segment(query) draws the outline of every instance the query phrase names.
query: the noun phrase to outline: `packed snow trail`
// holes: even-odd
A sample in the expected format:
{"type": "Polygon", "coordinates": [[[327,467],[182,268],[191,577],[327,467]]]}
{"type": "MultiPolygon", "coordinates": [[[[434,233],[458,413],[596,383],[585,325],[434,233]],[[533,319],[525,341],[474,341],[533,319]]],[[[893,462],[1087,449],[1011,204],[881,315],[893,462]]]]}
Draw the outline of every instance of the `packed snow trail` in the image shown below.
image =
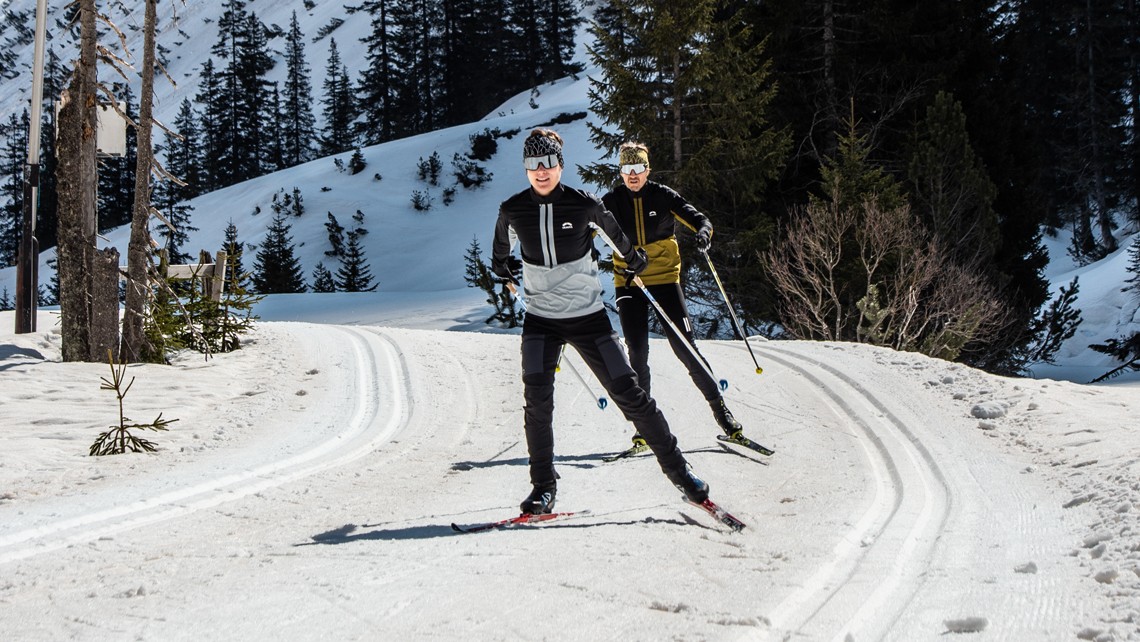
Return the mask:
{"type": "MultiPolygon", "coordinates": [[[[1001,601],[1023,601],[1034,606],[1029,615],[1016,621],[985,617],[992,609],[970,598],[989,592],[974,585],[944,581],[946,567],[974,566],[977,572],[1012,575],[1017,565],[1010,552],[1040,555],[1049,548],[1037,545],[1042,535],[1055,537],[1052,556],[1064,553],[1064,530],[1047,518],[1059,516],[1056,509],[1043,511],[1031,503],[1014,471],[996,461],[987,448],[971,448],[972,434],[963,439],[952,434],[956,424],[967,423],[946,414],[902,381],[876,380],[894,370],[872,368],[885,354],[867,350],[862,363],[849,357],[866,348],[834,349],[835,359],[821,358],[809,344],[765,343],[763,358],[788,371],[772,368],[778,376],[793,374],[811,383],[837,420],[852,427],[870,474],[871,500],[852,516],[848,529],[840,533],[831,555],[769,611],[771,630],[757,632],[757,639],[797,637],[814,640],[916,640],[947,631],[947,622],[967,622],[1000,639],[1047,639],[1069,629],[1066,624],[1083,605],[1047,584],[1026,579],[1017,591],[997,592],[1001,601]],[[930,593],[940,594],[947,610],[933,613],[928,601],[930,593]],[[1035,546],[1017,546],[1028,529],[1040,529],[1028,542],[1035,546]],[[1012,495],[1012,502],[995,502],[997,495],[1012,495]],[[1004,514],[993,514],[995,503],[1004,514]]],[[[939,363],[912,355],[895,354],[887,357],[921,366],[939,363]]]]}
{"type": "Polygon", "coordinates": [[[794,369],[819,388],[837,415],[854,426],[874,479],[874,500],[836,547],[834,556],[802,585],[773,609],[772,626],[816,639],[844,639],[849,635],[857,639],[882,639],[915,594],[915,589],[929,569],[934,549],[947,521],[953,494],[934,458],[900,418],[860,384],[829,365],[788,351],[776,357],[770,349],[766,356],[773,361],[794,369]]]}
{"type": "Polygon", "coordinates": [[[37,511],[26,511],[19,520],[7,520],[0,529],[0,564],[36,555],[232,501],[351,461],[369,453],[393,436],[406,421],[408,395],[406,366],[392,342],[378,334],[345,327],[330,330],[348,336],[347,342],[328,337],[319,340],[320,346],[344,351],[324,356],[349,366],[331,373],[342,379],[333,385],[344,395],[341,403],[329,404],[336,414],[314,413],[297,417],[269,417],[265,420],[305,426],[305,430],[284,432],[295,443],[285,443],[275,431],[272,443],[249,444],[259,455],[237,459],[226,468],[213,470],[205,477],[198,476],[199,471],[184,471],[176,478],[133,484],[126,494],[121,487],[87,496],[82,503],[60,507],[47,502],[37,511]]]}
{"type": "MultiPolygon", "coordinates": [[[[662,339],[653,343],[654,393],[696,472],[711,485],[713,498],[749,525],[740,533],[729,532],[681,500],[650,455],[605,464],[603,458],[626,444],[633,429],[614,408],[604,410],[571,372],[559,373],[555,414],[560,511],[590,511],[579,519],[467,536],[449,526],[493,521],[512,514],[528,488],[516,335],[266,323],[240,352],[168,371],[170,398],[156,401],[173,416],[206,415],[196,427],[176,424],[159,453],[111,458],[83,457],[92,427],[64,425],[73,410],[61,401],[49,444],[63,454],[17,480],[10,460],[0,471],[14,486],[0,495],[0,533],[21,536],[1,550],[0,623],[7,638],[25,640],[136,638],[141,639],[540,639],[705,640],[944,640],[948,621],[987,623],[970,641],[1071,639],[1089,617],[1088,590],[1071,596],[1070,585],[1083,577],[1057,497],[977,428],[967,409],[976,384],[953,364],[861,346],[791,342],[763,344],[757,355],[766,366],[760,377],[738,342],[703,342],[700,349],[731,382],[725,398],[748,434],[777,450],[765,465],[714,440],[719,430],[691,380],[662,339]],[[193,386],[220,373],[229,375],[222,390],[193,386]],[[1041,570],[1032,574],[1014,570],[1033,562],[1041,570]],[[216,446],[202,425],[215,426],[216,446]]],[[[37,377],[34,363],[15,381],[37,377]]],[[[65,395],[67,385],[51,385],[50,395],[65,395]]]]}

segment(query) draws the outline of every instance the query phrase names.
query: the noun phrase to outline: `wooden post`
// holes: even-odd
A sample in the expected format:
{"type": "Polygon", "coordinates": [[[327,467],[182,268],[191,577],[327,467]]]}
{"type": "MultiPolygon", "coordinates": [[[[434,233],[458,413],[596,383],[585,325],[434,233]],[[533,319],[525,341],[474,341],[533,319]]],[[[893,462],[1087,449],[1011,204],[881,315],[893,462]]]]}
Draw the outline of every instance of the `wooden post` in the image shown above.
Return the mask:
{"type": "Polygon", "coordinates": [[[210,287],[206,294],[215,302],[220,301],[224,287],[226,274],[228,256],[225,251],[218,251],[215,256],[215,260],[211,274],[210,287]]]}

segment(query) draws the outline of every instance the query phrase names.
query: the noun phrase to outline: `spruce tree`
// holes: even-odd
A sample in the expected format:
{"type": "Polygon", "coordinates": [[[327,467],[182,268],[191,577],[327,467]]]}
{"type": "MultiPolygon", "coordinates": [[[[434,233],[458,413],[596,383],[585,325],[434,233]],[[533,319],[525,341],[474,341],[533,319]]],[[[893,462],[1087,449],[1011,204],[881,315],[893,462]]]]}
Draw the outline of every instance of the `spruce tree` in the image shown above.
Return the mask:
{"type": "Polygon", "coordinates": [[[312,274],[312,291],[316,293],[330,293],[336,291],[336,285],[332,273],[324,266],[323,262],[318,262],[312,274]]]}
{"type": "Polygon", "coordinates": [[[172,184],[169,188],[169,197],[175,201],[188,200],[200,194],[203,188],[203,165],[202,132],[199,127],[198,120],[189,99],[183,99],[173,125],[177,136],[167,135],[165,147],[165,166],[168,172],[179,180],[183,184],[172,184]]]}
{"type": "MultiPolygon", "coordinates": [[[[366,56],[367,66],[362,70],[357,91],[361,114],[359,136],[364,144],[371,145],[390,140],[396,135],[395,92],[400,73],[393,44],[394,25],[391,14],[393,5],[398,4],[392,0],[366,0],[360,8],[371,16],[371,32],[361,40],[367,50],[366,56]]],[[[326,78],[332,77],[332,69],[326,71],[326,78]]],[[[326,96],[330,93],[326,79],[326,96]]],[[[330,67],[333,58],[330,53],[330,67]]]]}
{"type": "Polygon", "coordinates": [[[393,32],[389,37],[393,65],[402,72],[387,79],[393,85],[390,94],[394,111],[394,135],[398,137],[430,131],[436,128],[440,115],[437,100],[439,93],[440,73],[438,52],[440,48],[438,34],[434,28],[439,21],[438,5],[428,0],[406,0],[395,4],[388,10],[393,32]]]}
{"type": "Polygon", "coordinates": [[[223,78],[216,72],[213,59],[208,59],[203,64],[200,74],[199,90],[194,101],[202,106],[199,121],[201,136],[199,150],[188,150],[187,154],[196,154],[200,161],[200,179],[196,191],[193,184],[188,184],[188,188],[200,194],[209,192],[229,184],[231,180],[225,175],[229,170],[227,164],[222,161],[228,153],[228,135],[230,111],[224,101],[222,90],[223,78]]]}
{"type": "Polygon", "coordinates": [[[264,136],[275,124],[267,111],[270,96],[265,76],[272,69],[273,61],[269,54],[265,27],[254,13],[246,12],[244,0],[225,0],[222,13],[218,20],[218,40],[210,51],[223,63],[219,72],[218,95],[209,98],[217,107],[221,154],[217,160],[220,172],[217,177],[224,186],[259,176],[264,171],[266,150],[264,136]]]}
{"type": "MultiPolygon", "coordinates": [[[[763,207],[766,188],[778,178],[791,142],[787,131],[770,123],[767,114],[776,92],[763,43],[755,37],[740,11],[723,10],[715,0],[664,3],[638,0],[609,4],[617,12],[606,15],[611,24],[624,26],[607,30],[595,22],[590,29],[597,40],[590,56],[601,72],[592,78],[589,93],[591,109],[602,122],[588,122],[593,144],[609,153],[606,159],[579,171],[584,180],[607,189],[617,182],[616,152],[622,141],[635,140],[647,145],[650,151],[651,179],[673,187],[712,220],[716,235],[710,254],[728,290],[739,293],[734,301],[743,308],[745,320],[774,317],[774,298],[754,255],[767,248],[775,224],[763,207]]],[[[717,286],[705,272],[691,271],[685,295],[714,309],[723,309],[717,286]]]]}
{"type": "Polygon", "coordinates": [[[300,263],[295,255],[292,238],[289,233],[291,229],[284,213],[275,213],[264,240],[256,255],[252,280],[255,290],[260,294],[305,292],[306,288],[300,263]]]}
{"type": "Polygon", "coordinates": [[[942,243],[962,265],[978,269],[988,269],[1001,242],[999,223],[992,204],[997,191],[971,145],[966,126],[966,117],[959,102],[945,92],[938,92],[924,119],[913,132],[912,152],[907,174],[914,210],[942,243]]]}
{"type": "Polygon", "coordinates": [[[339,223],[334,215],[329,211],[327,215],[328,220],[325,224],[331,249],[325,251],[325,255],[342,259],[345,255],[345,230],[339,223]]]}
{"type": "Polygon", "coordinates": [[[378,284],[374,284],[369,265],[367,263],[360,241],[361,234],[354,230],[349,232],[345,255],[342,259],[341,267],[337,270],[335,283],[337,290],[347,292],[357,292],[374,291],[378,284]]]}
{"type": "Polygon", "coordinates": [[[305,58],[304,39],[299,26],[296,10],[292,16],[286,41],[285,58],[287,69],[284,87],[283,114],[280,123],[283,141],[282,157],[283,167],[291,167],[313,159],[313,144],[315,137],[315,120],[312,110],[312,95],[309,66],[305,58]]]}
{"type": "Polygon", "coordinates": [[[493,320],[502,323],[507,327],[518,327],[523,317],[523,312],[517,308],[517,299],[508,289],[506,283],[494,276],[487,264],[483,261],[481,248],[476,236],[469,246],[464,258],[465,264],[465,274],[464,279],[468,286],[480,289],[487,295],[486,302],[494,307],[494,312],[484,321],[489,325],[493,320]]]}
{"type": "Polygon", "coordinates": [[[22,121],[14,112],[6,122],[0,122],[0,141],[3,145],[0,155],[0,161],[3,165],[3,176],[0,182],[0,267],[14,265],[17,257],[23,220],[23,195],[24,171],[27,155],[27,113],[25,109],[22,121]]]}
{"type": "MultiPolygon", "coordinates": [[[[224,233],[224,241],[221,250],[225,252],[227,256],[227,274],[231,274],[241,282],[250,276],[245,273],[243,262],[243,256],[245,247],[245,243],[238,240],[238,230],[235,224],[231,218],[228,223],[224,233]]],[[[227,284],[230,280],[227,277],[227,284]]]]}
{"type": "Polygon", "coordinates": [[[165,239],[165,247],[171,264],[189,264],[193,258],[183,250],[189,240],[189,232],[199,230],[191,224],[191,215],[193,207],[178,198],[179,186],[173,182],[164,180],[156,183],[153,189],[152,206],[157,210],[164,220],[156,223],[155,237],[165,239]]]}
{"type": "MultiPolygon", "coordinates": [[[[335,39],[331,39],[328,59],[323,86],[324,96],[321,101],[323,108],[322,114],[325,123],[319,142],[319,152],[325,156],[336,154],[350,149],[354,144],[352,125],[356,111],[354,107],[355,101],[348,76],[347,68],[342,64],[335,39]]],[[[363,120],[370,120],[366,112],[363,120]]]]}

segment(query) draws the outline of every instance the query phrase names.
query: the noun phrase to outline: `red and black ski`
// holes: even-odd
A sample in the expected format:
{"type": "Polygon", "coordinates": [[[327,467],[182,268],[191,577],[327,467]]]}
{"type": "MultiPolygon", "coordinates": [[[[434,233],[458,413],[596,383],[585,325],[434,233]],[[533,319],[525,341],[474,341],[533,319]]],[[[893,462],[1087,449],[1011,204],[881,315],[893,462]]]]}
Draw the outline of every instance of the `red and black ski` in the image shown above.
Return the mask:
{"type": "Polygon", "coordinates": [[[490,522],[468,525],[450,524],[453,530],[460,533],[475,533],[508,528],[520,525],[541,523],[557,519],[561,519],[573,516],[581,516],[586,514],[590,511],[578,511],[574,512],[557,512],[541,514],[521,514],[515,517],[490,522]]]}
{"type": "Polygon", "coordinates": [[[682,496],[685,502],[706,512],[733,531],[738,532],[744,529],[746,525],[741,521],[711,500],[707,499],[700,503],[692,502],[686,497],[682,496]]]}

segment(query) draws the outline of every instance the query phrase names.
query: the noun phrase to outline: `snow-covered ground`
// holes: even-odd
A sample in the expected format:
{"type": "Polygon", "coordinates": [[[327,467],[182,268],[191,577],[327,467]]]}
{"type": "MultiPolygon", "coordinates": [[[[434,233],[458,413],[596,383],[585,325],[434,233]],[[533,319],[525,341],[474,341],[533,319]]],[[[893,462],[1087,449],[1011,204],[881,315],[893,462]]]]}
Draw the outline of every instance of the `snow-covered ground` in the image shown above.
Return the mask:
{"type": "Polygon", "coordinates": [[[681,500],[649,456],[603,464],[602,457],[626,446],[631,429],[612,405],[601,411],[591,390],[563,367],[556,398],[560,509],[591,513],[549,525],[478,534],[456,534],[450,527],[512,516],[528,488],[516,335],[472,332],[486,311],[470,290],[429,300],[340,294],[334,312],[326,295],[295,296],[277,310],[330,318],[331,323],[261,321],[242,350],[209,359],[187,354],[172,367],[135,365],[124,411],[131,419],[177,418],[168,432],[152,434],[158,453],[96,458],[85,456],[96,435],[119,419],[113,394],[99,389],[108,365],[59,363],[59,334],[50,313],[42,311],[37,334],[11,335],[12,313],[0,313],[0,426],[0,635],[10,640],[98,640],[303,639],[942,640],[948,631],[968,631],[969,640],[1140,640],[1140,439],[1134,425],[1140,399],[1135,383],[1093,387],[1065,382],[1000,378],[951,363],[859,345],[754,340],[760,376],[741,342],[701,342],[717,374],[731,382],[725,397],[750,434],[778,451],[769,459],[724,450],[706,405],[661,339],[653,347],[655,394],[697,473],[711,484],[712,496],[749,525],[733,534],[681,500]]]}
{"type": "MultiPolygon", "coordinates": [[[[97,435],[119,420],[115,397],[99,387],[109,365],[62,363],[56,316],[42,309],[35,334],[14,335],[12,312],[0,312],[0,640],[380,639],[865,640],[941,640],[951,631],[973,640],[1140,640],[1140,376],[1134,373],[1097,386],[1079,385],[1116,364],[1086,346],[1140,328],[1135,296],[1122,292],[1126,252],[1078,271],[1063,260],[1065,239],[1050,240],[1050,279],[1057,289],[1079,273],[1085,324],[1052,365],[1035,369],[1036,379],[1002,379],[958,365],[859,345],[754,340],[761,376],[741,342],[701,341],[717,375],[731,382],[725,398],[750,435],[778,451],[769,459],[724,450],[705,404],[661,339],[653,344],[654,392],[697,473],[710,483],[714,497],[749,525],[733,534],[682,502],[649,456],[605,464],[601,457],[626,447],[631,429],[614,406],[599,410],[597,383],[588,389],[564,367],[556,396],[561,509],[591,513],[549,525],[473,535],[456,535],[450,526],[508,517],[528,491],[516,334],[489,329],[482,293],[463,287],[463,254],[473,239],[488,250],[497,203],[523,187],[520,135],[500,136],[498,153],[484,164],[494,181],[441,203],[452,175],[435,187],[416,178],[416,162],[437,151],[445,164],[470,150],[470,136],[490,127],[506,134],[552,123],[566,138],[567,184],[579,185],[572,168],[603,157],[588,140],[586,75],[525,92],[477,122],[364,149],[366,171],[349,176],[325,158],[196,198],[190,251],[217,249],[231,220],[245,243],[260,244],[275,196],[301,191],[307,212],[289,223],[307,278],[319,260],[335,271],[324,224],[330,212],[347,228],[365,227],[365,252],[379,287],[373,294],[272,295],[256,308],[261,320],[241,351],[217,356],[182,355],[173,366],[133,365],[124,413],[134,421],[175,418],[168,432],[147,435],[161,447],[157,453],[95,458],[86,455],[97,435]],[[430,194],[434,209],[416,213],[409,203],[413,190],[430,194]]],[[[191,3],[181,13],[186,38],[171,66],[182,87],[160,101],[168,114],[194,92],[195,49],[213,43],[210,3],[191,3]]],[[[344,10],[337,3],[320,3],[300,16],[309,34],[344,10]]],[[[343,57],[359,56],[359,19],[334,31],[343,57]]],[[[256,3],[260,16],[287,25],[290,3],[256,3]]],[[[309,46],[312,69],[323,70],[323,39],[309,46]]],[[[105,243],[126,250],[126,229],[108,232],[105,243]]],[[[14,269],[0,269],[0,287],[14,292],[14,269]]],[[[41,258],[41,284],[50,276],[47,251],[41,258]]]]}

